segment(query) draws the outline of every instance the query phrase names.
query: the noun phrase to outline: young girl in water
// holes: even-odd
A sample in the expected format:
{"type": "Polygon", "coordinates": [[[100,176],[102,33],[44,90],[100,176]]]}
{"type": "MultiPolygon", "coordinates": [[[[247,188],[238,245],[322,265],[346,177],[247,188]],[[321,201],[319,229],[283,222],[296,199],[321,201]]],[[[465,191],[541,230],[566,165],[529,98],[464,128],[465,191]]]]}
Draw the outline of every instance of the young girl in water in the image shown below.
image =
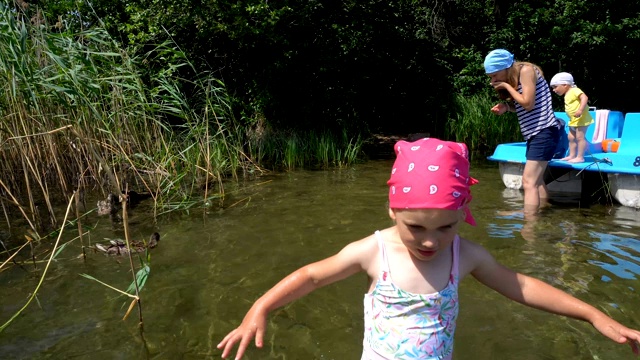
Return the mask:
{"type": "Polygon", "coordinates": [[[458,284],[468,273],[490,288],[517,302],[550,312],[590,322],[602,334],[619,343],[629,343],[634,353],[639,354],[640,331],[627,328],[593,307],[543,282],[511,270],[498,263],[482,246],[458,236],[458,228],[463,221],[476,225],[467,205],[471,201],[470,186],[478,182],[469,175],[469,165],[466,145],[426,138],[411,143],[400,140],[395,146],[396,158],[389,181],[389,214],[395,225],[347,245],[336,255],[300,268],[282,280],[254,303],[239,327],[229,333],[217,346],[223,350],[222,358],[228,357],[237,343],[238,349],[235,359],[240,359],[254,337],[256,346],[262,348],[269,313],[321,287],[346,278],[361,271],[366,272],[370,280],[367,292],[364,296],[364,335],[362,359],[451,359],[453,351],[453,340],[458,312],[458,284]]]}

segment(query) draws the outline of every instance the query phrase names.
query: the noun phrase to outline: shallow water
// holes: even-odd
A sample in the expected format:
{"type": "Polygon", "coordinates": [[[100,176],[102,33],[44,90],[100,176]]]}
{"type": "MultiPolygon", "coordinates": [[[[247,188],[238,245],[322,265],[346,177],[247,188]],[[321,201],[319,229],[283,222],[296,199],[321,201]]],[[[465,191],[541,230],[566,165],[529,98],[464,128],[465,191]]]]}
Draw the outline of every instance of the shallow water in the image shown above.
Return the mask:
{"type": "MultiPolygon", "coordinates": [[[[327,171],[298,171],[267,176],[227,191],[226,209],[205,214],[200,210],[160,219],[156,224],[134,208],[131,227],[134,238],[141,239],[157,229],[163,237],[152,253],[150,277],[142,292],[144,337],[137,331],[137,310],[126,321],[121,321],[130,301],[111,290],[78,274],[85,273],[123,290],[131,283],[128,260],[89,253],[86,262],[77,256],[82,252],[77,241],[66,247],[51,266],[36,301],[0,335],[0,359],[198,359],[220,357],[216,345],[226,333],[239,324],[253,301],[284,276],[304,264],[332,255],[348,243],[390,225],[385,206],[390,161],[373,161],[347,169],[327,171]]],[[[471,173],[481,182],[473,188],[474,199],[471,205],[478,227],[462,226],[461,235],[485,245],[503,264],[556,285],[633,327],[640,328],[639,296],[640,280],[640,213],[629,208],[597,206],[587,209],[554,206],[544,211],[534,226],[526,227],[521,215],[509,211],[522,209],[522,193],[504,188],[495,165],[477,165],[471,173]]],[[[587,323],[554,316],[509,301],[469,277],[461,283],[461,309],[456,336],[454,359],[611,359],[632,358],[630,349],[602,337],[587,323]]],[[[362,298],[367,285],[363,274],[319,290],[271,315],[264,349],[249,348],[246,359],[360,359],[362,336],[362,298]]],[[[23,268],[14,266],[0,273],[0,323],[4,323],[21,307],[36,286],[44,264],[39,264],[37,271],[26,261],[23,268]]],[[[90,236],[93,242],[122,235],[106,218],[90,217],[87,223],[97,224],[90,236]]]]}

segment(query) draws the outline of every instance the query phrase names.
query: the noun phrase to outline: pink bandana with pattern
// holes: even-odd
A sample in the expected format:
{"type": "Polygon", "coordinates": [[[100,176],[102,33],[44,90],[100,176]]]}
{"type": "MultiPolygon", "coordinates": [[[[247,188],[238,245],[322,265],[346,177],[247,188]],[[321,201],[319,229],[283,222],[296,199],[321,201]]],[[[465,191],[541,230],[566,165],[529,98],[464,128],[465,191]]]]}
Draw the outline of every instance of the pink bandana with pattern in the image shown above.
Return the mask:
{"type": "Polygon", "coordinates": [[[468,150],[465,144],[440,140],[433,138],[424,138],[414,142],[398,141],[395,145],[396,158],[390,178],[387,183],[389,187],[389,207],[397,209],[443,209],[456,210],[464,208],[466,213],[466,222],[472,225],[477,225],[467,205],[472,199],[470,187],[479,181],[469,176],[468,150]]]}

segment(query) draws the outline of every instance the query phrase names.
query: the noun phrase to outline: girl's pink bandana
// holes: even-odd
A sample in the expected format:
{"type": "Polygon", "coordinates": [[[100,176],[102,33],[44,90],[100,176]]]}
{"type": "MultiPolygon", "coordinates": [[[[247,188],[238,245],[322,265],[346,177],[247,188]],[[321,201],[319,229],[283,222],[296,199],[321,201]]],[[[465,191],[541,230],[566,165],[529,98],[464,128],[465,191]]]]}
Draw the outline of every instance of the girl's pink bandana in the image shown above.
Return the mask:
{"type": "Polygon", "coordinates": [[[443,209],[456,210],[464,208],[466,213],[466,222],[472,225],[476,224],[467,206],[471,199],[470,186],[477,183],[477,180],[469,176],[468,150],[465,144],[445,141],[433,138],[425,138],[412,142],[400,141],[395,144],[396,161],[393,166],[391,176],[387,183],[389,187],[389,207],[397,209],[443,209]]]}

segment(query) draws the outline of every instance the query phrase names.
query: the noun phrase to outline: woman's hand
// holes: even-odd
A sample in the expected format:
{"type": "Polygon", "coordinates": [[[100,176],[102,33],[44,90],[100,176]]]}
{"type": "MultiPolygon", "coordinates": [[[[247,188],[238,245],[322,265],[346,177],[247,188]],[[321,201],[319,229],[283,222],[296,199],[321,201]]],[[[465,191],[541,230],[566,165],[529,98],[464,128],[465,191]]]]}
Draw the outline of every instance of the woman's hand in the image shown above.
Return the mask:
{"type": "Polygon", "coordinates": [[[498,103],[498,104],[491,108],[491,112],[497,115],[501,115],[503,114],[509,110],[509,106],[507,104],[503,103],[498,103]]]}
{"type": "Polygon", "coordinates": [[[497,90],[501,90],[502,89],[507,90],[512,86],[507,83],[508,82],[498,81],[491,81],[491,85],[497,90]]]}
{"type": "Polygon", "coordinates": [[[631,347],[633,354],[640,355],[640,331],[631,329],[626,327],[605,315],[603,313],[602,316],[598,316],[595,320],[591,321],[592,324],[600,333],[616,342],[621,344],[628,343],[631,347]]]}
{"type": "Polygon", "coordinates": [[[232,351],[235,344],[239,342],[238,349],[235,359],[241,359],[251,340],[255,337],[255,346],[262,349],[264,335],[266,327],[267,313],[254,306],[249,311],[244,318],[240,326],[229,333],[217,346],[218,350],[224,348],[222,355],[222,358],[226,358],[232,351]]]}

